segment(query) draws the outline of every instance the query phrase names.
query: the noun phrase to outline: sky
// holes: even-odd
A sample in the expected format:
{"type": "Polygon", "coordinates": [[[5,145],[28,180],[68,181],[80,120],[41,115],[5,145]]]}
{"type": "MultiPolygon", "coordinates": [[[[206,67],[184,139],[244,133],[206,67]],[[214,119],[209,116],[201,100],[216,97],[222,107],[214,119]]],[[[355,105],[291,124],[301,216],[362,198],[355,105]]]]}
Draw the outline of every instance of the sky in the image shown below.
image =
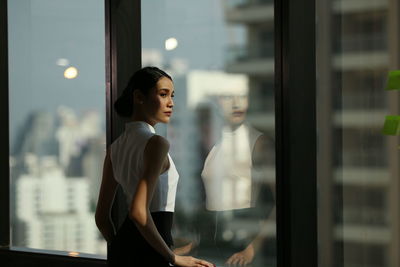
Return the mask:
{"type": "Polygon", "coordinates": [[[55,0],[14,0],[8,2],[9,38],[9,68],[10,132],[11,139],[15,136],[17,128],[24,123],[29,113],[39,110],[54,112],[61,105],[66,105],[78,110],[93,109],[104,110],[105,75],[104,38],[104,12],[101,0],[72,0],[67,1],[55,0]],[[64,71],[69,65],[78,68],[78,76],[74,79],[64,79],[64,71]],[[58,66],[57,61],[61,58],[67,59],[70,63],[66,66],[58,66]]]}

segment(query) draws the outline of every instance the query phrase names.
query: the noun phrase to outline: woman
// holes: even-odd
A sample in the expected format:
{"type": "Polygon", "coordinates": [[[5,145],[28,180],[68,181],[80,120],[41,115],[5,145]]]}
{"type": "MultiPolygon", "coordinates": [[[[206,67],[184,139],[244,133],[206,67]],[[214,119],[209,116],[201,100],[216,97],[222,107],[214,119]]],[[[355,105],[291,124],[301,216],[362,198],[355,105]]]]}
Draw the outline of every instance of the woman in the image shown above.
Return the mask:
{"type": "Polygon", "coordinates": [[[171,234],[172,220],[175,202],[176,188],[179,176],[172,160],[168,153],[169,145],[168,141],[155,133],[154,125],[158,123],[168,123],[172,114],[173,107],[174,87],[171,77],[163,71],[155,67],[146,67],[136,72],[131,78],[123,93],[115,103],[114,107],[119,116],[130,118],[130,122],[125,125],[125,130],[108,148],[104,163],[102,182],[95,217],[98,228],[110,246],[108,257],[109,266],[169,266],[173,264],[177,266],[214,266],[206,261],[187,256],[176,255],[171,249],[173,244],[171,234]],[[128,215],[120,228],[115,235],[109,215],[118,183],[122,188],[129,206],[128,215]]]}
{"type": "Polygon", "coordinates": [[[246,117],[248,109],[248,94],[236,93],[232,90],[231,94],[218,95],[216,99],[222,116],[223,124],[220,137],[207,155],[201,175],[204,188],[205,211],[203,216],[209,218],[209,223],[200,229],[202,241],[205,245],[200,244],[198,250],[200,255],[207,253],[212,245],[217,253],[215,257],[221,260],[221,264],[232,266],[245,266],[251,264],[251,266],[267,266],[265,253],[272,243],[261,230],[265,227],[273,214],[274,203],[273,188],[271,181],[274,176],[271,172],[268,176],[267,170],[274,166],[274,146],[272,138],[259,131],[246,121],[246,117]]]}

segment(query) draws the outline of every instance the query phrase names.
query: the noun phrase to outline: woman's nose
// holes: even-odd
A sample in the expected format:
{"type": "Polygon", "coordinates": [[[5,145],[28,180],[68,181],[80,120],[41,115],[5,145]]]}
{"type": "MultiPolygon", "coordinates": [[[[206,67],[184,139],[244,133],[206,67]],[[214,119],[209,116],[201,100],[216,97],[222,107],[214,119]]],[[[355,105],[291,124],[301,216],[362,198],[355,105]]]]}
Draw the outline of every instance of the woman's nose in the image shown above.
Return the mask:
{"type": "Polygon", "coordinates": [[[238,96],[233,96],[232,99],[232,107],[237,108],[239,107],[240,99],[238,96]]]}
{"type": "Polygon", "coordinates": [[[168,104],[168,106],[172,108],[174,105],[174,103],[171,97],[170,100],[168,104]]]}

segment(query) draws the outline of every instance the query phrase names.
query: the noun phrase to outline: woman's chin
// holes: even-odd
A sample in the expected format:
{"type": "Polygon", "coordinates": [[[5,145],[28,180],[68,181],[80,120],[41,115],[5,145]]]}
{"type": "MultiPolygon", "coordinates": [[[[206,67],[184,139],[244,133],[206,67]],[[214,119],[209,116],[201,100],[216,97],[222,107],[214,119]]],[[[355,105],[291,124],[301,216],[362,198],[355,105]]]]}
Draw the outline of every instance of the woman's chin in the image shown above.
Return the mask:
{"type": "Polygon", "coordinates": [[[170,117],[165,117],[167,118],[162,118],[161,121],[163,123],[169,123],[170,121],[170,117]]]}
{"type": "Polygon", "coordinates": [[[231,124],[240,124],[244,122],[245,118],[245,116],[239,116],[235,117],[230,117],[229,120],[231,124]]]}

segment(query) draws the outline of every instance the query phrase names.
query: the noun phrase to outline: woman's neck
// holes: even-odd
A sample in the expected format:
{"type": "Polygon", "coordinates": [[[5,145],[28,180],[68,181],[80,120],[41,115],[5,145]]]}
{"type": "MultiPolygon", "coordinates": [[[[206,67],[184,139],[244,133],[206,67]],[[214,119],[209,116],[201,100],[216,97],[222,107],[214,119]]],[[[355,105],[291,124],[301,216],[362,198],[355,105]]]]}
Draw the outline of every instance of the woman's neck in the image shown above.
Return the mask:
{"type": "Polygon", "coordinates": [[[156,122],[148,118],[147,118],[141,114],[134,113],[130,119],[130,121],[143,121],[149,124],[154,127],[156,123],[156,122]]]}

